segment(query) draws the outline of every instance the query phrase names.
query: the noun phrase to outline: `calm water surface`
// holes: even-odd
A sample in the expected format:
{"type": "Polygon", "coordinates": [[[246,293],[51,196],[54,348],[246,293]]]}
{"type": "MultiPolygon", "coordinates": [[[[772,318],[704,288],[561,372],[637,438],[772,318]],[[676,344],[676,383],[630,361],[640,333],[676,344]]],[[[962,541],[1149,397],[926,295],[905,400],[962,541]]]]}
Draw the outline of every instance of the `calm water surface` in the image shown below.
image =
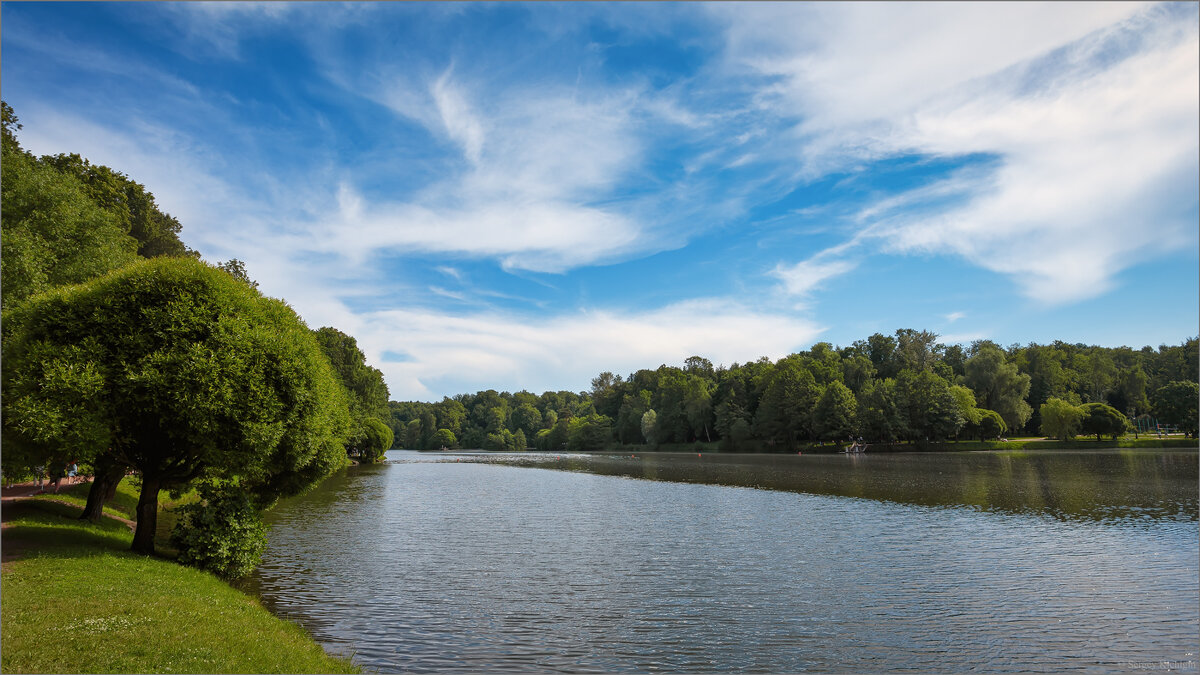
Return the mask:
{"type": "Polygon", "coordinates": [[[365,669],[378,671],[747,672],[845,671],[1118,671],[1196,666],[1200,616],[1196,451],[1046,452],[843,456],[615,455],[600,456],[389,453],[389,464],[353,469],[273,511],[267,559],[250,583],[270,609],[303,625],[332,652],[351,654],[365,669]]]}

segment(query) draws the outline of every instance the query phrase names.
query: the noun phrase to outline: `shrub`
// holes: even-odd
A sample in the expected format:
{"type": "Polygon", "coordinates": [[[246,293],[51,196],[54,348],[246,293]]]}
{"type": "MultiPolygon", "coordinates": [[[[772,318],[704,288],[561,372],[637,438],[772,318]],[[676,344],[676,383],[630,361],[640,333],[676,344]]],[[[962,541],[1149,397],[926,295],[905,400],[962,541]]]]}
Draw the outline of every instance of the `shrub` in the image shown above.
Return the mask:
{"type": "Polygon", "coordinates": [[[179,518],[172,532],[170,543],[179,551],[178,562],[211,572],[223,578],[230,579],[246,575],[259,564],[267,543],[266,528],[261,519],[258,509],[245,490],[236,485],[205,483],[198,488],[200,500],[177,509],[179,518]]]}

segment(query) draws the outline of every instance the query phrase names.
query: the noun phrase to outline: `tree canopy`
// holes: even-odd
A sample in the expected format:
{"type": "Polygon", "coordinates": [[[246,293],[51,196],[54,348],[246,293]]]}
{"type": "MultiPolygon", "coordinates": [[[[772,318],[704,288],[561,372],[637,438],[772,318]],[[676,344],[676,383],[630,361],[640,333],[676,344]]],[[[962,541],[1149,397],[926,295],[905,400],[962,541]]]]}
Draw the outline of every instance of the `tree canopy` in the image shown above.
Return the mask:
{"type": "Polygon", "coordinates": [[[1047,436],[1057,438],[1061,440],[1071,440],[1079,431],[1084,415],[1083,409],[1058,398],[1050,398],[1040,407],[1041,421],[1041,432],[1047,436]]]}
{"type": "Polygon", "coordinates": [[[61,443],[84,458],[108,455],[142,473],[142,484],[133,549],[152,553],[159,490],[202,478],[235,481],[264,505],[281,495],[299,492],[344,464],[349,412],[347,398],[312,334],[286,303],[266,298],[217,268],[187,258],[163,258],[136,263],[86,283],[35,296],[3,314],[3,402],[5,443],[39,453],[61,443]]]}
{"type": "Polygon", "coordinates": [[[1096,435],[1098,442],[1102,435],[1109,435],[1114,439],[1125,432],[1129,426],[1127,418],[1113,407],[1103,403],[1096,402],[1083,404],[1081,408],[1083,414],[1080,426],[1081,433],[1096,435]]]}
{"type": "MultiPolygon", "coordinates": [[[[368,365],[364,354],[358,346],[355,338],[333,327],[323,327],[313,332],[317,342],[333,369],[346,393],[349,404],[352,423],[347,446],[348,453],[362,461],[373,462],[381,458],[384,452],[393,445],[395,434],[385,421],[391,418],[388,403],[388,390],[381,371],[368,365]]],[[[226,265],[239,262],[235,259],[226,265]]],[[[236,273],[231,272],[235,277],[240,278],[236,273]]]]}
{"type": "Polygon", "coordinates": [[[1163,422],[1177,426],[1190,434],[1194,439],[1197,435],[1198,399],[1200,399],[1200,386],[1196,382],[1184,381],[1173,381],[1156,390],[1154,394],[1154,408],[1162,418],[1163,422]]]}
{"type": "MultiPolygon", "coordinates": [[[[1066,439],[1080,432],[1083,403],[1103,403],[1123,414],[1144,413],[1187,429],[1195,427],[1194,399],[1178,388],[1196,379],[1197,339],[1140,350],[1063,343],[1002,346],[982,339],[969,345],[942,345],[930,331],[902,329],[890,336],[877,333],[843,348],[823,342],[775,361],[765,358],[724,366],[694,355],[678,366],[664,365],[623,375],[605,371],[591,380],[589,391],[544,393],[484,391],[456,396],[438,403],[389,402],[396,443],[409,448],[439,447],[432,439],[440,428],[452,429],[459,447],[515,448],[520,431],[530,446],[553,451],[572,446],[571,435],[589,429],[589,446],[598,443],[597,425],[570,422],[594,414],[607,419],[610,435],[604,445],[649,443],[654,445],[717,441],[729,450],[779,450],[860,435],[872,442],[929,442],[1041,432],[1066,439]]],[[[576,437],[574,448],[585,442],[576,437]]]]}
{"type": "Polygon", "coordinates": [[[137,241],[131,237],[114,216],[92,201],[80,181],[23,152],[9,132],[6,119],[2,158],[0,162],[0,202],[2,206],[3,227],[0,232],[3,254],[0,259],[0,300],[6,308],[30,296],[61,285],[78,283],[126,265],[137,259],[137,241]]]}
{"type": "Polygon", "coordinates": [[[179,240],[180,222],[159,209],[152,194],[120,172],[101,165],[94,165],[78,155],[60,155],[37,158],[22,148],[15,133],[23,127],[10,105],[2,103],[2,153],[0,186],[3,220],[0,265],[0,299],[5,307],[56,286],[79,283],[131,263],[140,257],[171,256],[199,257],[179,240]]]}

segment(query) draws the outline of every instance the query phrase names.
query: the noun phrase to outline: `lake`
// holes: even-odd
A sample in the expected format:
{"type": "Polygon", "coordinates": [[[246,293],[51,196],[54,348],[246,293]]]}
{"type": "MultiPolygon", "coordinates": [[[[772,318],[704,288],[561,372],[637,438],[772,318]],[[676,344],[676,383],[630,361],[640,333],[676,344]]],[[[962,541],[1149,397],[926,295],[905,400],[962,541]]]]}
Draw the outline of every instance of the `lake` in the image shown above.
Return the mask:
{"type": "Polygon", "coordinates": [[[307,495],[284,502],[269,514],[270,542],[263,564],[247,584],[274,612],[302,624],[331,652],[349,654],[368,671],[625,672],[965,671],[1038,672],[1195,668],[1200,630],[1197,458],[1196,451],[1057,451],[830,455],[612,454],[608,455],[388,452],[388,464],[347,469],[307,495]]]}

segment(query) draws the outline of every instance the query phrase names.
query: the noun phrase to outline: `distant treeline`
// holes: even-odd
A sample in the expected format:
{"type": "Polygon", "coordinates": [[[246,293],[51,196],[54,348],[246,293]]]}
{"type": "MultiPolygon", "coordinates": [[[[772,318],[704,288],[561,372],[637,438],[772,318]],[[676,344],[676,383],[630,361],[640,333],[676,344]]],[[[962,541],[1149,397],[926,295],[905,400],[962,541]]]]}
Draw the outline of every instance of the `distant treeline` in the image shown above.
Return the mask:
{"type": "Polygon", "coordinates": [[[1077,433],[1119,436],[1139,421],[1173,425],[1195,435],[1198,383],[1197,338],[1173,346],[1112,348],[1063,343],[1000,346],[984,339],[967,345],[942,345],[933,332],[902,329],[890,336],[877,333],[843,348],[823,342],[774,362],[764,359],[721,367],[698,355],[687,359],[682,368],[664,365],[625,376],[604,372],[593,379],[588,392],[507,393],[490,390],[446,398],[437,403],[389,402],[395,447],[408,449],[475,448],[498,450],[590,450],[621,444],[656,444],[719,441],[728,449],[791,449],[813,443],[861,437],[872,442],[933,442],[963,438],[989,439],[1006,434],[1043,434],[1069,438],[1077,433]]]}

